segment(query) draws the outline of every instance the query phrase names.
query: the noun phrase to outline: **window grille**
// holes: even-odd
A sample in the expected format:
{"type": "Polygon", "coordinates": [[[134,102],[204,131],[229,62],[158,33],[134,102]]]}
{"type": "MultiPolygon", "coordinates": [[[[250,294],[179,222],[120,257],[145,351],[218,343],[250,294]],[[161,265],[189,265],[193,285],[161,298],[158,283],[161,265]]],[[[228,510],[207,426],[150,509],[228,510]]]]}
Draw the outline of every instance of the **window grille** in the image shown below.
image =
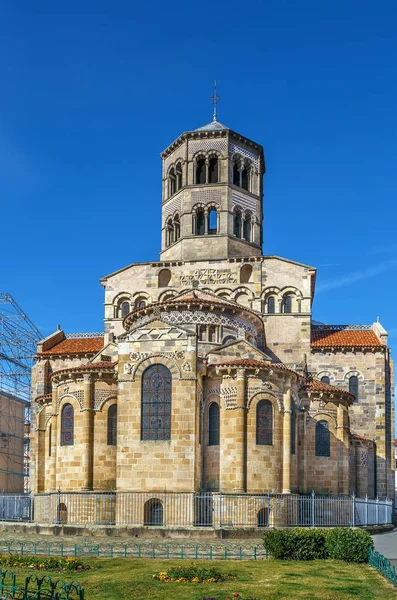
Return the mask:
{"type": "Polygon", "coordinates": [[[117,446],[117,406],[118,405],[114,404],[109,407],[108,412],[108,417],[107,438],[107,444],[113,446],[117,446]]]}
{"type": "Polygon", "coordinates": [[[271,402],[267,400],[262,400],[257,404],[256,415],[256,441],[257,445],[273,445],[273,408],[271,402]]]}
{"type": "Polygon", "coordinates": [[[359,397],[358,382],[358,377],[356,376],[351,376],[349,379],[349,392],[355,395],[355,402],[357,402],[359,397]]]}
{"type": "Polygon", "coordinates": [[[316,456],[326,457],[330,457],[330,436],[329,425],[327,421],[322,420],[317,422],[316,426],[315,435],[315,452],[316,456]]]}
{"type": "Polygon", "coordinates": [[[208,446],[215,445],[219,445],[220,435],[220,415],[219,406],[215,401],[209,406],[208,417],[209,426],[208,429],[208,446]]]}
{"type": "Polygon", "coordinates": [[[61,417],[61,446],[74,445],[74,410],[72,404],[65,404],[62,410],[61,417]]]}
{"type": "Polygon", "coordinates": [[[144,373],[142,378],[141,425],[141,440],[167,440],[171,439],[171,406],[172,384],[172,377],[168,368],[163,365],[159,364],[148,367],[144,373]]]}

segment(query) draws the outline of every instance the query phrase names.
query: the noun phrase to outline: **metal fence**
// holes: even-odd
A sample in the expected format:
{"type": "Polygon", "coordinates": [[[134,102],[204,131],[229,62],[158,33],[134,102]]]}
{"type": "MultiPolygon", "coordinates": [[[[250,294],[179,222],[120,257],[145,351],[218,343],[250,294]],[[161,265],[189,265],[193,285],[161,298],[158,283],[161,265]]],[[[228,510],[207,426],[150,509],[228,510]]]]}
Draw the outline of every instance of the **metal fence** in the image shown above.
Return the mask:
{"type": "Polygon", "coordinates": [[[395,566],[392,566],[390,562],[386,557],[379,553],[370,549],[369,552],[369,560],[368,558],[369,565],[375,568],[397,588],[397,574],[395,566]]]}
{"type": "Polygon", "coordinates": [[[275,494],[238,494],[215,492],[196,493],[192,492],[91,492],[85,493],[59,492],[31,495],[0,495],[0,521],[24,521],[40,523],[84,525],[120,525],[138,527],[246,528],[299,526],[303,527],[364,526],[391,524],[393,515],[393,501],[345,496],[323,496],[312,494],[307,496],[275,494]]]}

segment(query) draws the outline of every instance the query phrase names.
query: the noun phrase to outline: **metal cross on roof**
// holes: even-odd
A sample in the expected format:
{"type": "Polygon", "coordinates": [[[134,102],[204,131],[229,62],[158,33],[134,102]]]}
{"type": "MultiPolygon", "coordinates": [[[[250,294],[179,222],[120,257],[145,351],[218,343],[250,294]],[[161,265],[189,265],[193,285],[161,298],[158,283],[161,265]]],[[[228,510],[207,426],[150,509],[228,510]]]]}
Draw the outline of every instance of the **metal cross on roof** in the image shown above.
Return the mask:
{"type": "Polygon", "coordinates": [[[216,80],[214,80],[214,90],[213,94],[210,98],[210,100],[213,105],[213,121],[217,121],[217,104],[220,100],[220,97],[217,95],[216,90],[216,80]]]}

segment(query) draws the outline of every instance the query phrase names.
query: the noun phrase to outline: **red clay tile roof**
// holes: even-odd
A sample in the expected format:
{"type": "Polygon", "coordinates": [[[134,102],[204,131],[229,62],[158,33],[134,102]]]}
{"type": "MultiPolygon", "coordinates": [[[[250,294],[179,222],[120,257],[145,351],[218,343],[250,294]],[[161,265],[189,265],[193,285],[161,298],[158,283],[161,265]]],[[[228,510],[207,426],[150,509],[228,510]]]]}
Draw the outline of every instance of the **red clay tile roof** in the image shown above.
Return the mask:
{"type": "Polygon", "coordinates": [[[354,394],[353,394],[342,388],[339,388],[320,381],[316,379],[312,379],[307,385],[308,392],[309,391],[329,392],[334,393],[341,393],[346,394],[354,398],[354,394]]]}
{"type": "Polygon", "coordinates": [[[351,434],[351,436],[352,438],[368,442],[372,442],[374,441],[368,438],[363,437],[356,434],[351,434]]]}
{"type": "Polygon", "coordinates": [[[100,371],[113,371],[118,361],[114,362],[105,362],[89,363],[84,365],[80,365],[72,366],[67,368],[59,369],[50,374],[50,378],[51,378],[64,372],[75,371],[97,370],[100,371]]]}
{"type": "Polygon", "coordinates": [[[76,354],[83,354],[90,353],[95,354],[103,348],[104,344],[104,337],[94,337],[92,338],[75,338],[65,339],[51,348],[40,353],[37,354],[40,355],[76,354]]]}
{"type": "Polygon", "coordinates": [[[313,329],[311,333],[311,347],[384,347],[384,345],[373,330],[362,330],[342,329],[337,331],[328,329],[313,329]]]}
{"type": "Polygon", "coordinates": [[[208,365],[211,366],[220,366],[225,367],[232,366],[230,367],[237,366],[259,368],[263,367],[273,369],[277,369],[287,371],[295,374],[301,377],[300,374],[281,363],[272,363],[265,361],[261,361],[254,359],[245,358],[233,359],[235,358],[228,359],[226,358],[220,362],[213,362],[208,365]]]}

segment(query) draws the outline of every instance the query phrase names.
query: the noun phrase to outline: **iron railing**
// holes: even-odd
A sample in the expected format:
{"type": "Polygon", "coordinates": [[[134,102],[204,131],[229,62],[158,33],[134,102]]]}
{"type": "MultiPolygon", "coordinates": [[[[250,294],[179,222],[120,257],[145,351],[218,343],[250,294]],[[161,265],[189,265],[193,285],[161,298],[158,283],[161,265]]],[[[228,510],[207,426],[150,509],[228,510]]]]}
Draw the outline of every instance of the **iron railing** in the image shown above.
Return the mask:
{"type": "Polygon", "coordinates": [[[393,519],[393,500],[358,498],[354,496],[321,496],[314,493],[306,496],[279,494],[260,494],[209,492],[113,492],[63,492],[59,492],[30,495],[0,495],[0,521],[27,521],[39,523],[86,525],[119,525],[139,527],[156,527],[245,528],[298,526],[302,527],[369,526],[391,524],[393,519]]]}
{"type": "Polygon", "coordinates": [[[74,581],[68,584],[61,580],[53,580],[48,574],[41,577],[35,574],[30,575],[26,577],[23,586],[18,586],[15,573],[9,570],[0,570],[0,600],[4,600],[17,598],[21,600],[38,600],[46,598],[48,600],[84,600],[84,589],[78,581],[74,581]]]}
{"type": "Polygon", "coordinates": [[[397,575],[395,566],[392,566],[390,562],[386,557],[379,553],[370,549],[369,552],[369,560],[368,558],[369,565],[375,568],[387,579],[397,588],[397,575]]]}

